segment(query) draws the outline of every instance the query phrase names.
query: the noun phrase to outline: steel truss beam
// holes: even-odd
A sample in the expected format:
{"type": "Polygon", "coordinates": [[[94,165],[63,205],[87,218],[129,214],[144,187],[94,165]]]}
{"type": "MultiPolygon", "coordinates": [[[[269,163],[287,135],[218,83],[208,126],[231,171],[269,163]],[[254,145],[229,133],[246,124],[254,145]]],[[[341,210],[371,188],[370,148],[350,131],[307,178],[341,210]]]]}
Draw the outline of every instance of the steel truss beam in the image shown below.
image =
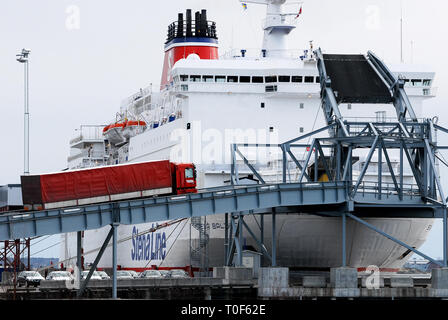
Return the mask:
{"type": "Polygon", "coordinates": [[[78,298],[82,296],[90,280],[93,273],[96,269],[99,262],[111,239],[114,234],[114,229],[116,229],[112,226],[105,240],[102,245],[98,254],[93,263],[85,280],[81,282],[80,288],[77,294],[78,298]]]}
{"type": "MultiPolygon", "coordinates": [[[[263,227],[264,221],[260,227],[260,237],[259,239],[243,219],[250,213],[245,215],[242,213],[232,215],[231,220],[231,226],[229,232],[231,234],[226,234],[226,239],[230,240],[230,243],[226,252],[226,265],[229,266],[234,264],[237,266],[243,266],[242,258],[243,244],[243,231],[246,230],[256,243],[260,249],[262,256],[267,257],[271,262],[271,266],[276,266],[276,248],[277,244],[276,237],[276,212],[272,213],[272,252],[269,254],[264,243],[264,232],[263,227]],[[235,253],[237,255],[237,259],[235,262],[235,253]]],[[[263,214],[259,214],[261,215],[263,221],[263,214]]]]}

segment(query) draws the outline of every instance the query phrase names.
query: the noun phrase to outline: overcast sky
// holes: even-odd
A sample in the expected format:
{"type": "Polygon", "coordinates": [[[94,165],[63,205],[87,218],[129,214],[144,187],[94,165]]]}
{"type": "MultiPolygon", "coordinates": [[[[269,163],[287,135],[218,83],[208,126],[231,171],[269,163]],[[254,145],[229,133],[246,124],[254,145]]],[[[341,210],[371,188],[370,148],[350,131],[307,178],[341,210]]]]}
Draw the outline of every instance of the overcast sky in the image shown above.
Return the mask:
{"type": "MultiPolygon", "coordinates": [[[[81,124],[103,124],[114,118],[122,99],[151,84],[158,88],[162,66],[163,48],[168,24],[177,19],[177,13],[190,8],[194,10],[207,9],[209,20],[216,20],[221,54],[232,48],[260,48],[262,39],[261,21],[264,17],[265,7],[249,4],[245,12],[238,0],[173,0],[160,2],[143,0],[113,1],[108,0],[2,0],[0,4],[0,101],[2,142],[0,162],[0,184],[18,183],[23,169],[23,65],[15,61],[15,55],[24,47],[32,50],[30,58],[31,173],[57,171],[66,167],[66,159],[69,152],[68,142],[81,124]]],[[[303,11],[297,28],[289,38],[290,49],[307,48],[309,39],[326,52],[339,53],[364,53],[371,49],[388,63],[398,63],[400,59],[400,0],[307,0],[303,5],[303,11]]],[[[404,59],[406,63],[423,64],[437,72],[435,85],[439,88],[437,97],[426,103],[425,117],[440,116],[439,124],[448,125],[448,113],[443,111],[448,101],[448,68],[446,44],[448,2],[440,0],[403,0],[404,59]]],[[[442,225],[438,222],[423,250],[430,255],[441,256],[440,235],[442,225]]],[[[58,246],[43,252],[39,256],[58,256],[58,246]]],[[[50,243],[43,240],[35,249],[44,248],[50,243]]],[[[289,10],[298,12],[298,5],[291,5],[289,10]]],[[[448,181],[444,181],[447,190],[448,181]]]]}

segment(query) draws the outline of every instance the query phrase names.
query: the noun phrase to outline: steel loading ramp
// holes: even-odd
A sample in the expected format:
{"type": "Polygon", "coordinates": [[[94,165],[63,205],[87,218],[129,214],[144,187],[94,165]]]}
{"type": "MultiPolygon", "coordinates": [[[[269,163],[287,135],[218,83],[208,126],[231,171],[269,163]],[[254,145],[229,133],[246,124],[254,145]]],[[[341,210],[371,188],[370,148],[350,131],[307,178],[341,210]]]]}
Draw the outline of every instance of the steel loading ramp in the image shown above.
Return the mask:
{"type": "Polygon", "coordinates": [[[323,59],[328,77],[331,79],[331,85],[335,94],[337,103],[389,103],[393,102],[391,93],[387,85],[379,75],[373,68],[364,55],[323,54],[323,59]]]}
{"type": "Polygon", "coordinates": [[[101,204],[28,212],[0,214],[0,241],[7,240],[41,236],[96,229],[115,223],[131,225],[199,216],[256,210],[264,210],[270,213],[272,208],[300,207],[302,211],[319,205],[322,209],[345,203],[348,196],[347,182],[338,182],[314,183],[294,183],[265,185],[231,186],[216,188],[212,188],[213,191],[202,190],[202,192],[162,197],[155,197],[117,202],[109,202],[101,204]]]}

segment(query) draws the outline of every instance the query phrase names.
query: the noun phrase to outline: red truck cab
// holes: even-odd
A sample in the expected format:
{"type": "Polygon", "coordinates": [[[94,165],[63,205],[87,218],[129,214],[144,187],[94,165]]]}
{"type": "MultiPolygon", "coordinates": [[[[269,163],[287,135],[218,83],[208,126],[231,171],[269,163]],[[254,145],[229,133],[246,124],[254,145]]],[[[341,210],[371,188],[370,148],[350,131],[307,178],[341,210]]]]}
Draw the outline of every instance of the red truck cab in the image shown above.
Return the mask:
{"type": "Polygon", "coordinates": [[[196,185],[197,187],[196,178],[196,170],[195,165],[191,163],[185,164],[181,164],[171,163],[172,176],[173,180],[173,191],[176,190],[175,192],[176,194],[195,193],[197,192],[196,185]]]}

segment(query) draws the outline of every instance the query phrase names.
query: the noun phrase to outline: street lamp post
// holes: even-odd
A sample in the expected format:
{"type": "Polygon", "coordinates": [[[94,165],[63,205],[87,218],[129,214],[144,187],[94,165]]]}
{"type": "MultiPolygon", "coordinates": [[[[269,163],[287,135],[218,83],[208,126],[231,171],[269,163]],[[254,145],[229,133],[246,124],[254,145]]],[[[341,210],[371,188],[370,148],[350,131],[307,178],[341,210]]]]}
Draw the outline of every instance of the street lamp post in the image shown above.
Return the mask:
{"type": "Polygon", "coordinates": [[[22,49],[21,53],[17,54],[16,60],[21,63],[24,63],[24,123],[24,175],[29,175],[29,124],[30,120],[29,111],[29,55],[31,51],[27,49],[22,49]]]}

